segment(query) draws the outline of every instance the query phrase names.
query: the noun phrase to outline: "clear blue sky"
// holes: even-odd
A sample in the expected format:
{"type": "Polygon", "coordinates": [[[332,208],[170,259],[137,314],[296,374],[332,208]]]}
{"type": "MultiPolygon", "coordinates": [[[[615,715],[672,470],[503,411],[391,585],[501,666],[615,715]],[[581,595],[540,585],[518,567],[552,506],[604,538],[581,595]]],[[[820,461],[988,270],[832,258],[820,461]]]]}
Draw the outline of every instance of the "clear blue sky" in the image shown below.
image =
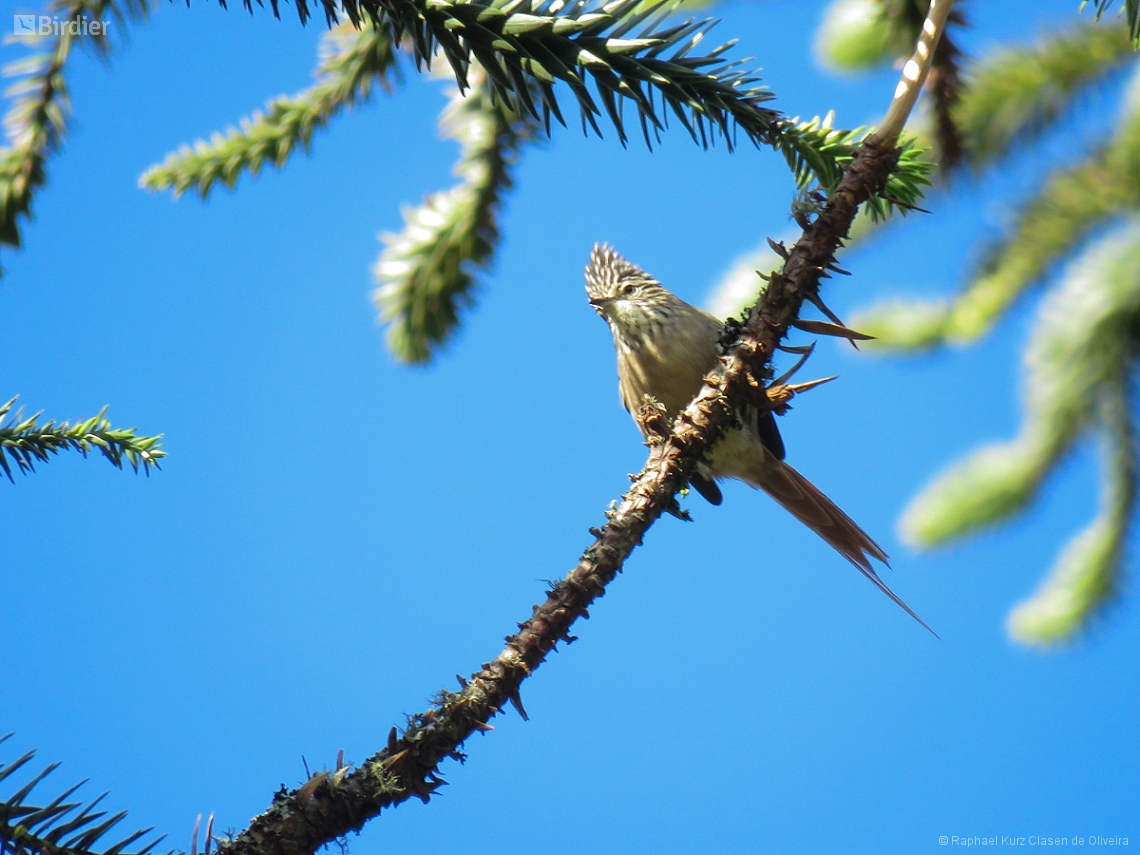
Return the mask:
{"type": "MultiPolygon", "coordinates": [[[[36,746],[43,761],[63,761],[43,799],[84,777],[136,826],[154,825],[186,848],[195,814],[217,812],[217,827],[240,829],[284,785],[344,755],[359,762],[382,746],[389,727],[492,657],[550,580],[568,571],[645,453],[618,399],[610,334],[585,302],[581,272],[593,241],[608,240],[687,299],[701,302],[726,265],[767,236],[786,233],[790,186],[782,158],[768,151],[702,152],[676,128],[656,153],[563,130],[525,155],[504,216],[502,254],[460,336],[431,369],[406,369],[388,357],[368,299],[377,233],[400,228],[400,206],[450,184],[454,145],[437,141],[440,84],[418,80],[337,121],[306,156],[203,203],[137,190],[137,175],[172,149],[235,122],[272,96],[307,86],[321,27],[197,3],[163,5],[108,65],[84,55],[73,66],[74,129],[37,202],[23,253],[4,252],[0,297],[0,394],[57,418],[88,416],[107,403],[114,423],[165,434],[170,458],[148,479],[68,455],[1,487],[4,549],[0,732],[16,730],[4,759],[36,746]]],[[[618,852],[935,853],[940,835],[1121,835],[1140,846],[1136,585],[1095,634],[1066,652],[1046,656],[1011,645],[1002,628],[1008,607],[1032,591],[1060,546],[1095,513],[1095,448],[1082,446],[1023,520],[948,552],[916,557],[893,534],[900,509],[933,472],[978,443],[1009,436],[1017,426],[1019,358],[1036,303],[1028,300],[1000,332],[978,348],[903,363],[869,359],[825,343],[805,376],[842,375],[781,421],[791,460],[882,542],[895,559],[887,580],[943,637],[936,641],[765,496],[731,484],[719,509],[689,498],[696,522],[660,521],[577,633],[523,688],[531,722],[508,713],[443,771],[451,785],[427,807],[414,802],[385,813],[350,843],[352,852],[618,852]]],[[[828,285],[828,300],[842,312],[888,294],[950,292],[969,268],[977,242],[1003,222],[1002,195],[969,185],[842,261],[856,275],[828,285]]],[[[806,116],[837,107],[841,126],[874,121],[893,90],[893,72],[840,80],[816,70],[806,49],[822,4],[791,1],[723,4],[717,34],[758,59],[783,111],[806,116]]],[[[1076,14],[1077,1],[970,3],[972,52],[1076,14]]],[[[1045,159],[1073,157],[1113,108],[1109,89],[1048,151],[1004,170],[1000,187],[1024,193],[1045,159]]],[[[0,19],[32,8],[5,1],[0,19]]]]}

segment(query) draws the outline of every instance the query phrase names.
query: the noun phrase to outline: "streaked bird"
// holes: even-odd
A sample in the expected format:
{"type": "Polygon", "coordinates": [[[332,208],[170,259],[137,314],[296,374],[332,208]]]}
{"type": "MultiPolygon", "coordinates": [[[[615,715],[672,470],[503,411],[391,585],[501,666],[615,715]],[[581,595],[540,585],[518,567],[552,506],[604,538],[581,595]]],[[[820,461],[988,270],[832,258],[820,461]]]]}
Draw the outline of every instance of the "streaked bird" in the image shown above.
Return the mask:
{"type": "MultiPolygon", "coordinates": [[[[703,385],[703,377],[717,365],[717,344],[724,325],[717,318],[675,296],[645,271],[625,259],[609,245],[596,244],[585,272],[589,302],[609,325],[616,349],[620,396],[629,413],[637,414],[648,395],[664,406],[671,420],[690,403],[703,385]]],[[[889,558],[879,545],[819,489],[784,461],[785,451],[772,411],[748,408],[737,412],[742,428],[729,430],[691,480],[690,485],[714,506],[723,500],[716,480],[733,477],[764,491],[857,567],[870,581],[928,630],[934,631],[884,584],[870,563],[872,557],[886,564],[889,558]]]]}

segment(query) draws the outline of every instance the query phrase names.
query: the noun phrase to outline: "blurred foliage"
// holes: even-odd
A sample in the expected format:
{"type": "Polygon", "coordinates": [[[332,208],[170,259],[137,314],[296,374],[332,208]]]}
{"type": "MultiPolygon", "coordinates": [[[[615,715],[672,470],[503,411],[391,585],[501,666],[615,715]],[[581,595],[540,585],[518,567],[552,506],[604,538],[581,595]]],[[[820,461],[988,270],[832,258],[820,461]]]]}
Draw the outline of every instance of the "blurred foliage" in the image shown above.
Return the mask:
{"type": "MultiPolygon", "coordinates": [[[[719,140],[731,150],[738,131],[748,141],[782,152],[802,189],[833,187],[866,131],[839,131],[819,121],[795,122],[762,105],[775,97],[743,63],[722,58],[732,43],[697,53],[714,22],[710,19],[681,21],[672,16],[681,4],[627,0],[600,5],[550,0],[495,0],[486,4],[416,3],[380,5],[385,12],[357,31],[343,24],[326,40],[317,85],[295,95],[272,100],[267,108],[224,134],[179,150],[141,177],[144,187],[180,192],[193,187],[205,198],[218,180],[232,188],[242,172],[256,172],[267,159],[280,167],[340,110],[365,100],[374,79],[387,85],[396,79],[396,56],[402,52],[421,70],[432,63],[449,68],[459,87],[440,123],[445,136],[460,142],[459,184],[404,212],[406,227],[399,235],[384,236],[387,246],[376,266],[377,302],[393,353],[406,362],[427,362],[460,325],[463,310],[473,304],[479,273],[491,267],[498,244],[497,211],[511,185],[509,168],[526,144],[549,135],[552,120],[566,124],[554,87],[561,83],[576,104],[584,131],[602,134],[599,119],[607,119],[623,145],[629,142],[623,104],[633,107],[643,141],[651,147],[673,119],[704,148],[719,140]]],[[[908,149],[883,198],[873,200],[873,216],[882,217],[895,207],[915,204],[927,179],[929,166],[908,149]]]]}
{"type": "Polygon", "coordinates": [[[879,0],[838,0],[828,7],[816,34],[815,53],[818,62],[833,70],[844,72],[856,71],[876,66],[906,54],[913,48],[914,40],[909,33],[903,34],[889,19],[887,10],[879,0]]]}
{"type": "MultiPolygon", "coordinates": [[[[1016,206],[1010,226],[984,250],[981,262],[956,296],[938,299],[900,300],[869,309],[850,319],[853,327],[877,337],[868,349],[911,353],[941,346],[974,342],[991,330],[1029,289],[1050,285],[1025,353],[1025,419],[1015,440],[981,448],[929,484],[906,510],[901,524],[905,539],[927,548],[963,537],[1022,512],[1037,495],[1042,483],[1082,436],[1099,435],[1105,449],[1101,468],[1102,506],[1099,516],[1066,546],[1038,592],[1014,609],[1009,620],[1010,635],[1024,643],[1048,647],[1072,638],[1094,621],[1120,591],[1127,533],[1135,519],[1137,452],[1131,414],[1138,407],[1131,383],[1140,322],[1140,76],[1135,74],[1114,128],[1075,161],[1043,173],[1034,194],[1016,206]],[[1054,285],[1049,277],[1067,259],[1066,271],[1054,285]]],[[[1124,3],[1120,21],[1060,22],[1056,30],[1025,45],[1006,45],[964,67],[948,115],[963,148],[960,162],[948,160],[929,116],[918,132],[933,139],[941,185],[948,184],[957,169],[968,168],[983,177],[1003,160],[1025,156],[1027,147],[1048,134],[1123,67],[1136,66],[1137,2],[1124,3]]],[[[909,27],[900,9],[911,0],[879,0],[876,26],[909,27]]],[[[1098,19],[1111,3],[1097,2],[1098,19]]],[[[842,36],[831,33],[826,44],[838,44],[842,36]]]]}
{"type": "MultiPolygon", "coordinates": [[[[1140,49],[1140,0],[1124,0],[1121,11],[1125,15],[1131,39],[1136,47],[1140,49]]],[[[1115,0],[1094,0],[1095,12],[1097,20],[1114,4],[1115,0]]],[[[1089,0],[1082,0],[1081,9],[1088,4],[1089,0]]]]}
{"type": "Polygon", "coordinates": [[[1042,482],[1084,433],[1100,433],[1106,448],[1103,473],[1104,508],[1095,522],[1071,542],[1039,594],[1020,606],[1010,621],[1018,639],[1039,643],[1053,643],[1069,636],[1119,589],[1121,562],[1135,497],[1136,451],[1128,403],[1140,329],[1140,219],[1135,219],[1095,241],[1072,261],[1061,281],[1043,302],[1025,354],[1025,414],[1019,435],[1010,442],[982,448],[948,470],[924,489],[905,512],[901,527],[908,542],[921,546],[940,544],[994,524],[1024,510],[1038,492],[1042,482]]]}
{"type": "MultiPolygon", "coordinates": [[[[4,119],[4,129],[8,145],[0,149],[0,245],[21,247],[20,220],[30,219],[33,194],[46,183],[46,160],[62,146],[70,105],[68,88],[64,72],[73,47],[77,44],[86,45],[104,57],[111,48],[104,29],[92,35],[89,28],[62,26],[56,35],[12,36],[13,40],[33,50],[32,54],[5,67],[2,74],[17,80],[4,91],[12,103],[4,119]]],[[[66,0],[49,4],[48,11],[65,23],[110,20],[120,23],[145,19],[149,0],[66,0]]]]}
{"type": "Polygon", "coordinates": [[[382,236],[386,246],[373,270],[378,286],[374,298],[383,321],[388,322],[388,343],[395,356],[410,363],[430,361],[433,347],[445,342],[460,322],[459,308],[471,304],[476,271],[489,267],[499,240],[497,217],[502,196],[512,185],[510,170],[523,144],[535,138],[540,130],[533,118],[513,114],[495,98],[485,79],[479,79],[466,97],[456,89],[439,122],[442,134],[460,143],[461,155],[455,171],[461,182],[447,191],[432,194],[421,207],[404,209],[405,228],[401,233],[382,236]]]}
{"type": "Polygon", "coordinates": [[[1050,127],[1088,87],[1133,58],[1131,43],[1126,27],[1082,22],[1076,25],[1071,23],[1033,44],[1004,47],[986,58],[973,71],[968,92],[955,116],[968,136],[972,166],[979,169],[1007,154],[1014,143],[1025,143],[1050,127]]]}
{"type": "MultiPolygon", "coordinates": [[[[108,816],[107,811],[97,809],[106,793],[85,805],[80,801],[68,801],[84,782],[74,785],[44,805],[34,805],[27,802],[34,789],[60,764],[52,763],[31,778],[0,804],[0,851],[7,855],[147,855],[162,841],[160,837],[139,848],[128,848],[149,834],[151,829],[139,830],[112,844],[101,843],[107,834],[127,816],[125,811],[108,816]]],[[[9,764],[0,763],[0,784],[4,784],[35,758],[35,751],[30,751],[9,764]]],[[[13,734],[0,736],[0,743],[7,741],[13,734]]]]}

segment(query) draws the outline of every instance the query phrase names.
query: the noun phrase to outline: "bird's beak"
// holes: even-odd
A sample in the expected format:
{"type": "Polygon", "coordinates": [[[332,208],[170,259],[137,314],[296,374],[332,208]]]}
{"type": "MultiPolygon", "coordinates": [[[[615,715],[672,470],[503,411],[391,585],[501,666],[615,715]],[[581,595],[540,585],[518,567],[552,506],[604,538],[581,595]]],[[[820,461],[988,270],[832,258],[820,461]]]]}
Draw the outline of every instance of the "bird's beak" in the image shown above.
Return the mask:
{"type": "Polygon", "coordinates": [[[604,316],[606,307],[614,301],[610,298],[596,297],[588,300],[589,304],[594,307],[598,314],[604,316]]]}

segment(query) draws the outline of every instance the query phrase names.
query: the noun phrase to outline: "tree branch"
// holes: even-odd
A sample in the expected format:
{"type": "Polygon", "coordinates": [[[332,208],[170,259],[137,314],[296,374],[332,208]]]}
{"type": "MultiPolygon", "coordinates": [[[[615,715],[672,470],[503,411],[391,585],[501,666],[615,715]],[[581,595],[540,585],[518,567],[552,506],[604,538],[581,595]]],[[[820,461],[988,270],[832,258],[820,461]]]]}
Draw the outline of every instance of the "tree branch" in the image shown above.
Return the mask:
{"type": "Polygon", "coordinates": [[[813,221],[802,215],[803,233],[744,324],[729,322],[722,337],[723,357],[696,397],[669,427],[655,411],[643,415],[651,436],[648,461],[619,505],[607,513],[609,519],[571,572],[547,592],[547,598],[506,642],[502,651],[468,680],[460,679],[460,692],[441,691],[430,710],[411,716],[402,736],[392,727],[387,746],[353,771],[346,767],[316,774],[297,790],[279,790],[270,807],[234,838],[220,842],[217,855],[309,855],[319,847],[360,828],[383,809],[416,796],[426,803],[444,781],[436,774],[441,760],[462,757],[461,746],[475,732],[491,729],[487,722],[509,703],[526,719],[518,689],[560,641],[572,642],[570,631],[617,574],[659,516],[676,510],[675,494],[686,485],[697,464],[734,423],[733,409],[740,404],[770,406],[765,387],[772,374],[772,357],[806,300],[816,302],[821,279],[826,276],[861,204],[882,193],[899,162],[898,131],[905,121],[904,102],[914,103],[906,88],[921,86],[951,0],[937,0],[930,11],[942,19],[922,36],[924,63],[905,72],[884,125],[894,131],[865,139],[813,221]]]}
{"type": "MultiPolygon", "coordinates": [[[[72,48],[78,42],[89,44],[102,56],[110,51],[110,43],[105,31],[76,36],[64,25],[56,36],[14,37],[29,46],[46,48],[3,69],[4,75],[22,78],[4,92],[14,100],[3,121],[9,144],[0,149],[0,244],[19,248],[21,244],[20,223],[31,217],[31,206],[35,192],[46,183],[46,160],[62,146],[70,104],[65,72],[72,48]]],[[[66,22],[101,21],[110,13],[119,22],[144,19],[149,11],[148,0],[59,0],[50,6],[66,22]]]]}
{"type": "Polygon", "coordinates": [[[475,732],[490,729],[486,722],[511,702],[525,718],[518,687],[561,641],[572,641],[571,628],[612,581],[653,523],[670,508],[700,459],[731,425],[733,404],[753,401],[758,386],[772,374],[771,357],[805,302],[817,294],[860,204],[883,190],[899,156],[893,145],[872,136],[863,143],[834,193],[789,254],[782,272],[774,275],[764,296],[744,326],[729,327],[722,365],[707,378],[705,387],[665,435],[652,442],[647,464],[575,568],[547,592],[547,598],[507,641],[499,655],[466,681],[460,692],[441,691],[431,710],[412,716],[402,737],[393,728],[386,748],[364,762],[360,769],[318,773],[298,790],[277,792],[270,809],[253,820],[249,828],[219,846],[218,855],[302,855],[359,828],[382,810],[414,796],[426,802],[443,781],[437,775],[438,764],[447,757],[459,757],[460,746],[475,732]]]}
{"type": "Polygon", "coordinates": [[[14,398],[0,406],[0,472],[14,483],[13,466],[22,473],[32,473],[36,462],[48,462],[51,456],[63,450],[75,450],[85,456],[96,449],[116,467],[122,469],[125,459],[136,473],[141,468],[148,475],[151,467],[159,468],[159,460],[167,454],[160,448],[162,436],[143,436],[136,434],[135,428],[122,429],[113,427],[105,415],[107,407],[91,418],[73,425],[66,421],[57,424],[53,421],[39,423],[40,412],[26,418],[18,411],[12,423],[6,426],[2,424],[15,403],[14,398]]]}

